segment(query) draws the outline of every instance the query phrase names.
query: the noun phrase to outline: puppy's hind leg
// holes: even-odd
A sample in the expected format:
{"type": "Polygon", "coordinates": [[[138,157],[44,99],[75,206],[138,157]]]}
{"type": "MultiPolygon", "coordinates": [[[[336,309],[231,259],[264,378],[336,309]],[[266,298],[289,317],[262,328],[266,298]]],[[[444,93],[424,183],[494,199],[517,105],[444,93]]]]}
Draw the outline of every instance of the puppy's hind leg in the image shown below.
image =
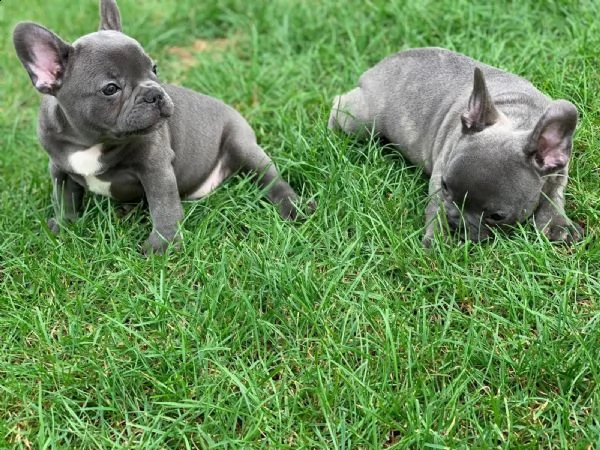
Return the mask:
{"type": "Polygon", "coordinates": [[[295,220],[298,215],[297,205],[299,198],[292,187],[281,178],[275,166],[271,160],[257,143],[255,135],[250,126],[244,123],[237,126],[235,131],[230,134],[224,143],[234,170],[244,173],[251,173],[256,175],[259,186],[266,190],[266,194],[269,201],[278,207],[278,212],[283,219],[295,220]]]}
{"type": "Polygon", "coordinates": [[[349,135],[360,137],[366,137],[372,132],[374,121],[370,109],[369,104],[366,99],[362,88],[358,87],[349,92],[335,97],[333,103],[328,123],[329,128],[335,130],[340,129],[349,135]]]}

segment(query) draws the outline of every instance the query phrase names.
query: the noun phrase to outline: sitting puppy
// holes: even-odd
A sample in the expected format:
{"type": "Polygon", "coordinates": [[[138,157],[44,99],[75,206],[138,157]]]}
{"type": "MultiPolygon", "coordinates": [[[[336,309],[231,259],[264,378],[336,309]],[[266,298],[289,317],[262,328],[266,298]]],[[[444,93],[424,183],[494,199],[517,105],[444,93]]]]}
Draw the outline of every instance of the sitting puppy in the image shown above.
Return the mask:
{"type": "Polygon", "coordinates": [[[328,125],[333,129],[340,129],[349,135],[366,136],[373,133],[386,139],[400,148],[404,156],[412,163],[421,166],[430,177],[429,192],[430,200],[426,210],[426,230],[423,242],[427,247],[445,222],[440,219],[440,210],[445,214],[449,228],[460,231],[467,238],[476,241],[488,238],[492,227],[521,222],[532,216],[536,226],[552,240],[570,241],[580,239],[582,230],[565,216],[563,193],[568,177],[568,163],[578,116],[575,106],[566,100],[552,101],[524,79],[453,52],[438,48],[423,48],[400,52],[385,59],[364,73],[359,80],[359,87],[335,98],[328,125]]]}
{"type": "Polygon", "coordinates": [[[163,252],[177,234],[177,225],[184,215],[180,199],[197,199],[206,195],[234,172],[255,172],[260,186],[266,187],[269,200],[277,205],[282,218],[295,218],[298,212],[295,206],[298,197],[290,186],[280,178],[272,162],[257,143],[253,130],[238,112],[216,99],[176,86],[161,84],[156,76],[156,67],[139,43],[121,32],[120,13],[114,0],[100,0],[100,31],[80,37],[71,46],[45,28],[33,23],[21,23],[16,26],[13,36],[16,52],[36,88],[44,94],[39,113],[38,134],[40,142],[50,156],[49,167],[54,186],[53,197],[56,216],[48,221],[52,232],[58,232],[61,221],[73,221],[81,211],[85,189],[124,202],[134,202],[146,197],[154,227],[143,247],[144,252],[163,252]]]}

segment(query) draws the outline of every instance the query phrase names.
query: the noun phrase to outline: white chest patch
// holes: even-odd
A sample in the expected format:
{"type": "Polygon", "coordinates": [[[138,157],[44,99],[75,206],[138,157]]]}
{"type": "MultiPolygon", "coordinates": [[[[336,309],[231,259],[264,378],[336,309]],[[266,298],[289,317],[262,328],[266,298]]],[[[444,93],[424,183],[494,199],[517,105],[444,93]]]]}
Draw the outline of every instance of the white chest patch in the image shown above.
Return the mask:
{"type": "Polygon", "coordinates": [[[73,172],[85,177],[102,173],[103,169],[103,164],[99,161],[101,154],[102,144],[97,144],[87,149],[82,151],[73,152],[68,158],[70,168],[73,172]]]}
{"type": "Polygon", "coordinates": [[[82,176],[85,180],[88,190],[96,194],[110,197],[110,190],[111,182],[100,180],[96,175],[103,173],[104,167],[100,160],[102,153],[103,144],[97,144],[87,149],[73,153],[68,157],[68,161],[71,171],[82,176]]]}
{"type": "Polygon", "coordinates": [[[221,160],[219,160],[215,167],[199,188],[185,198],[190,200],[194,199],[199,199],[207,195],[218,186],[230,175],[230,171],[224,168],[221,160]]]}
{"type": "Polygon", "coordinates": [[[111,182],[101,180],[93,175],[84,176],[84,177],[88,190],[96,194],[102,195],[104,196],[111,197],[110,192],[111,182]]]}

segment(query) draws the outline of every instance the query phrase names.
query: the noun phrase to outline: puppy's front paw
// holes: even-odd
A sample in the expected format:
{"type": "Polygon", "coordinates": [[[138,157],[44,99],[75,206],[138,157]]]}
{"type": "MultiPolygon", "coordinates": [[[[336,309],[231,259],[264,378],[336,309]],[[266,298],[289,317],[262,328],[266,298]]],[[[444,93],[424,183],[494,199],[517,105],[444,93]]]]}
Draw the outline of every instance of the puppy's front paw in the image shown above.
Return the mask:
{"type": "Polygon", "coordinates": [[[60,231],[60,226],[56,218],[49,218],[47,221],[47,225],[49,229],[54,235],[58,235],[60,231]]]}
{"type": "Polygon", "coordinates": [[[436,218],[435,220],[429,222],[425,230],[425,233],[422,239],[422,244],[425,249],[429,250],[432,248],[437,236],[438,237],[442,236],[445,237],[443,230],[441,226],[439,226],[439,223],[436,218]]]}
{"type": "Polygon", "coordinates": [[[279,204],[279,215],[285,220],[302,220],[313,213],[316,209],[316,202],[312,199],[304,205],[298,197],[294,196],[295,197],[288,197],[282,200],[279,204]]]}
{"type": "Polygon", "coordinates": [[[278,211],[281,218],[285,220],[296,220],[299,211],[296,205],[299,201],[299,199],[293,192],[290,194],[286,194],[281,196],[281,198],[274,203],[278,206],[278,211]]]}
{"type": "Polygon", "coordinates": [[[167,239],[157,232],[153,230],[146,241],[142,245],[142,253],[147,256],[154,254],[163,254],[172,245],[176,250],[178,247],[178,243],[181,239],[179,234],[175,234],[175,236],[171,239],[167,239]]]}
{"type": "Polygon", "coordinates": [[[426,233],[422,239],[422,244],[425,250],[427,251],[431,250],[437,240],[444,243],[450,243],[452,240],[452,236],[444,233],[443,231],[438,230],[433,234],[426,233]]]}
{"type": "Polygon", "coordinates": [[[583,238],[584,232],[581,226],[575,223],[570,222],[560,219],[562,220],[554,220],[550,222],[544,227],[543,232],[550,241],[555,241],[569,243],[577,242],[583,238]]]}
{"type": "Polygon", "coordinates": [[[425,249],[430,249],[434,241],[434,237],[433,235],[425,234],[423,238],[422,239],[422,244],[425,249]]]}

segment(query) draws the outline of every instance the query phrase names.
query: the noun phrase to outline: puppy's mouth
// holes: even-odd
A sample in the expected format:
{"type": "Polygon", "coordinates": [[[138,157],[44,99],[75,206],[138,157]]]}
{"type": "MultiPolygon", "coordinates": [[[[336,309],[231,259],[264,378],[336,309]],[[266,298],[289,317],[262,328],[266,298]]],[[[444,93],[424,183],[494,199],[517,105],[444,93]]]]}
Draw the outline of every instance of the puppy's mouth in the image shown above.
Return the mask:
{"type": "Polygon", "coordinates": [[[173,103],[169,96],[163,91],[151,90],[149,97],[139,97],[135,99],[135,104],[130,112],[128,112],[127,117],[122,123],[121,132],[118,133],[121,137],[146,135],[154,132],[164,125],[165,121],[172,116],[174,109],[173,103]]]}
{"type": "Polygon", "coordinates": [[[140,136],[149,134],[155,131],[161,127],[170,115],[164,115],[161,113],[160,117],[152,124],[148,126],[131,130],[125,131],[118,133],[118,137],[140,136]]]}

